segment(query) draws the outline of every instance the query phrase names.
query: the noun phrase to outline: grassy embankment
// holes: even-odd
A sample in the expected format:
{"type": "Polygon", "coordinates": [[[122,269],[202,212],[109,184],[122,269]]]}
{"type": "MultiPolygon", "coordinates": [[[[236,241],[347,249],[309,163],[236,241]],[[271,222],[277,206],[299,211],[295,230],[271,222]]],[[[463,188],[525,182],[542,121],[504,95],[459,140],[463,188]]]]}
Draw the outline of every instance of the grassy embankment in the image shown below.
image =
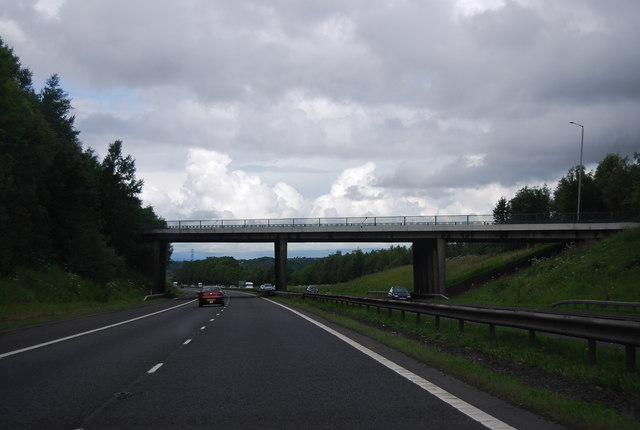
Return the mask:
{"type": "Polygon", "coordinates": [[[42,270],[19,270],[13,278],[0,278],[0,329],[15,327],[75,316],[102,312],[132,306],[141,306],[143,297],[150,292],[141,288],[142,281],[127,281],[119,280],[110,282],[104,287],[94,282],[66,272],[57,267],[49,267],[42,270]]]}
{"type": "MultiPolygon", "coordinates": [[[[497,328],[495,338],[490,338],[486,327],[467,324],[463,333],[459,333],[457,322],[442,321],[440,329],[436,329],[432,318],[422,317],[419,324],[411,317],[403,321],[399,313],[385,313],[299,300],[288,301],[363,333],[430,365],[441,369],[494,394],[563,423],[570,428],[589,429],[639,429],[640,376],[624,371],[624,351],[618,348],[599,347],[597,353],[598,366],[586,364],[586,342],[560,339],[538,335],[538,345],[530,346],[527,332],[503,328],[497,328]]],[[[511,276],[501,278],[451,300],[458,302],[499,305],[515,305],[546,309],[554,302],[566,299],[640,301],[640,230],[631,230],[601,241],[570,249],[553,258],[537,260],[531,267],[511,276]]],[[[320,287],[322,292],[352,294],[385,289],[392,285],[411,285],[411,268],[399,268],[377,275],[369,276],[352,283],[320,287]]],[[[452,272],[459,278],[465,278],[465,273],[478,272],[478,266],[470,263],[476,256],[447,262],[448,280],[452,272]]],[[[490,260],[495,257],[481,257],[490,260]]]]}

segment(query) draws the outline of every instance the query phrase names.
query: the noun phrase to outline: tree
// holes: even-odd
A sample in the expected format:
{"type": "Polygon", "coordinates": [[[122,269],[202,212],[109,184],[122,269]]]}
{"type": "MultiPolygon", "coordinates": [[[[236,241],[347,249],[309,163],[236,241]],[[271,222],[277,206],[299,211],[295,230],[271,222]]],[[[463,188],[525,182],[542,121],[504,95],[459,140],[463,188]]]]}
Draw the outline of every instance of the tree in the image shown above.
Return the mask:
{"type": "Polygon", "coordinates": [[[39,95],[41,110],[47,120],[57,135],[66,143],[72,143],[80,147],[78,137],[79,132],[74,127],[75,116],[70,115],[72,108],[71,101],[68,97],[68,95],[60,86],[60,80],[57,74],[53,74],[46,82],[46,86],[42,90],[39,95]]]}
{"type": "Polygon", "coordinates": [[[605,210],[609,212],[623,212],[629,209],[629,198],[633,189],[631,166],[628,157],[622,157],[617,154],[608,154],[597,166],[594,179],[597,187],[605,210]]]}
{"type": "Polygon", "coordinates": [[[533,217],[538,221],[544,221],[550,219],[551,213],[551,192],[546,185],[542,187],[531,187],[526,186],[520,189],[510,201],[509,205],[511,209],[511,216],[515,218],[521,218],[525,221],[529,221],[533,217]],[[520,217],[515,217],[515,215],[520,215],[520,217]]]}
{"type": "Polygon", "coordinates": [[[493,218],[495,223],[500,224],[504,224],[510,222],[511,210],[511,204],[507,201],[505,197],[501,197],[493,210],[493,218]]]}

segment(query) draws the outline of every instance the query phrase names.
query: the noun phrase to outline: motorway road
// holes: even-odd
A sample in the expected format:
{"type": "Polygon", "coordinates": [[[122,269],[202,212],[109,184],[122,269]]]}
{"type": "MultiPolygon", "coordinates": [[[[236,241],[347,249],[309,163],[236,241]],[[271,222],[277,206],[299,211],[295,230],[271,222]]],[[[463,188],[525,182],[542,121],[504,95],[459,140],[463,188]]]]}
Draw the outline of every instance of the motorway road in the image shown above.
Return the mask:
{"type": "Polygon", "coordinates": [[[192,298],[152,304],[139,308],[8,331],[0,333],[0,429],[254,429],[486,429],[561,429],[557,425],[484,394],[367,338],[321,321],[322,326],[274,302],[232,290],[228,295],[227,307],[210,306],[199,308],[192,298]]]}

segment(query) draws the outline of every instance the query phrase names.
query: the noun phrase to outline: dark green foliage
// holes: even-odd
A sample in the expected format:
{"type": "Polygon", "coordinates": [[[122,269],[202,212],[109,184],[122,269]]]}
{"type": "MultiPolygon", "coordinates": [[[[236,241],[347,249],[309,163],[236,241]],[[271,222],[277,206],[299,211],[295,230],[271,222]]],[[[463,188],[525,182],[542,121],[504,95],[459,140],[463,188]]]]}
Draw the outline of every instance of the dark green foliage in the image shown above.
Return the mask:
{"type": "MultiPolygon", "coordinates": [[[[393,246],[386,250],[374,250],[368,253],[357,250],[347,254],[343,254],[339,251],[324,258],[299,258],[289,259],[287,265],[288,275],[288,284],[293,285],[322,284],[342,282],[354,279],[361,276],[408,264],[412,262],[412,254],[410,249],[398,246],[393,246]]],[[[170,278],[182,284],[196,284],[200,282],[211,284],[236,285],[239,280],[253,281],[256,285],[275,282],[275,259],[270,257],[263,257],[255,259],[238,261],[231,257],[225,257],[219,258],[211,257],[206,259],[187,262],[173,262],[168,269],[170,278]]]]}
{"type": "Polygon", "coordinates": [[[511,221],[518,222],[518,215],[524,215],[528,216],[534,214],[540,214],[540,221],[546,220],[550,217],[551,209],[551,192],[547,186],[541,187],[528,187],[526,186],[519,190],[509,203],[511,211],[511,221]]]}
{"type": "Polygon", "coordinates": [[[34,268],[57,265],[71,272],[103,283],[122,275],[129,269],[144,271],[150,268],[151,249],[135,239],[146,226],[162,221],[148,208],[142,208],[138,196],[143,182],[135,179],[135,164],[131,157],[122,155],[122,142],[116,141],[110,146],[108,154],[101,163],[91,150],[83,150],[75,128],[70,99],[61,87],[59,77],[54,74],[47,81],[45,87],[37,95],[32,88],[30,71],[22,68],[18,59],[0,39],[0,238],[0,274],[13,274],[19,267],[34,268]]]}
{"type": "Polygon", "coordinates": [[[493,210],[493,217],[496,223],[500,224],[504,224],[510,222],[511,204],[507,201],[505,197],[501,197],[496,206],[493,210]]]}
{"type": "Polygon", "coordinates": [[[495,223],[563,221],[574,220],[578,209],[578,185],[581,181],[580,206],[581,220],[588,219],[602,220],[611,218],[627,220],[640,220],[640,154],[634,153],[634,163],[627,156],[623,157],[617,154],[608,154],[598,165],[595,172],[586,172],[583,166],[576,166],[560,179],[551,199],[551,192],[547,186],[541,188],[524,186],[509,202],[503,196],[492,210],[495,223]]]}

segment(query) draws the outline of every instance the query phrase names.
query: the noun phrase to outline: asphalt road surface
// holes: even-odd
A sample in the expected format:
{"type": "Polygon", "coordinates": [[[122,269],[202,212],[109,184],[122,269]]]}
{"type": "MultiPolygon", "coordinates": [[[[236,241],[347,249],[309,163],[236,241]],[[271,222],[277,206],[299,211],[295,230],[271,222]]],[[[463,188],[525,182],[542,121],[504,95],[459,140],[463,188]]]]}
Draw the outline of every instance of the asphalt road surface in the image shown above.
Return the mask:
{"type": "Polygon", "coordinates": [[[478,391],[369,339],[322,321],[318,323],[271,301],[244,293],[233,291],[228,293],[227,307],[207,306],[200,309],[192,298],[152,304],[145,307],[4,332],[0,333],[0,429],[327,429],[561,429],[557,425],[478,391]]]}

